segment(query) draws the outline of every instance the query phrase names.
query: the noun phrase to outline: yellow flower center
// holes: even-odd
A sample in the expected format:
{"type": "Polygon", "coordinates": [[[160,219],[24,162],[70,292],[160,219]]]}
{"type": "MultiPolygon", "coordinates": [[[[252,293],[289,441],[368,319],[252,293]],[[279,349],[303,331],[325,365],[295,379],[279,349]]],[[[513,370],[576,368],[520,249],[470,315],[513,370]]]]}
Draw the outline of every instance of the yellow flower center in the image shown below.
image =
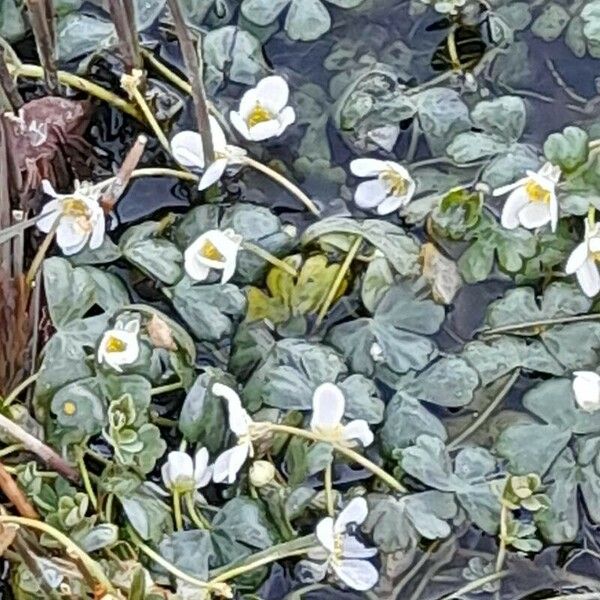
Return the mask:
{"type": "Polygon", "coordinates": [[[88,207],[84,201],[80,199],[74,198],[66,198],[62,200],[62,210],[63,214],[68,216],[89,218],[89,211],[88,207]]]}
{"type": "Polygon", "coordinates": [[[63,407],[63,411],[65,415],[70,416],[74,415],[76,412],[77,408],[75,403],[71,401],[68,401],[64,403],[63,407]]]}
{"type": "Polygon", "coordinates": [[[402,176],[392,169],[388,169],[380,173],[379,178],[386,187],[389,193],[394,196],[401,196],[405,195],[408,188],[408,183],[402,176]]]}
{"type": "Polygon", "coordinates": [[[215,245],[207,239],[204,243],[200,249],[199,252],[202,257],[212,260],[223,262],[224,258],[215,245]]]}
{"type": "Polygon", "coordinates": [[[336,563],[342,560],[343,556],[343,534],[334,534],[333,547],[333,552],[331,558],[332,562],[336,563]]]}
{"type": "Polygon", "coordinates": [[[257,101],[253,109],[251,110],[246,119],[246,122],[249,128],[250,128],[260,123],[269,121],[273,119],[273,114],[264,107],[257,101]]]}
{"type": "Polygon", "coordinates": [[[544,188],[533,180],[531,180],[525,184],[525,191],[527,195],[530,202],[537,203],[550,203],[551,196],[551,192],[544,188]]]}
{"type": "Polygon", "coordinates": [[[126,350],[127,344],[122,340],[114,336],[110,336],[106,342],[105,348],[107,352],[111,353],[122,352],[126,350]]]}

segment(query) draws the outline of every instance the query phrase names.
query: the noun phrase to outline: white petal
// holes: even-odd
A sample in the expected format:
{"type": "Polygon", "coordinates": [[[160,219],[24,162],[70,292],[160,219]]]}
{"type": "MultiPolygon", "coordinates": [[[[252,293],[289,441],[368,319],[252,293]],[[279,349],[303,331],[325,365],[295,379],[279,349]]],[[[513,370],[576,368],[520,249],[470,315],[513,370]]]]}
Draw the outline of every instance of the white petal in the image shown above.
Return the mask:
{"type": "Polygon", "coordinates": [[[174,136],[171,141],[171,149],[175,160],[184,166],[189,168],[194,167],[199,169],[203,169],[205,165],[202,142],[202,138],[200,134],[194,131],[190,131],[186,130],[179,133],[174,136]]]}
{"type": "Polygon", "coordinates": [[[225,481],[230,484],[234,483],[237,477],[237,474],[248,457],[250,448],[249,444],[239,444],[221,454],[216,460],[213,469],[213,479],[217,484],[225,481]]]}
{"type": "Polygon", "coordinates": [[[262,141],[277,136],[280,128],[279,120],[275,119],[272,119],[268,121],[261,122],[249,128],[249,133],[251,141],[262,141]]]}
{"type": "Polygon", "coordinates": [[[586,242],[583,242],[576,247],[571,253],[567,262],[565,269],[565,274],[571,274],[575,273],[578,269],[582,267],[585,262],[588,258],[588,246],[586,242]]]}
{"type": "Polygon", "coordinates": [[[253,421],[242,406],[241,400],[237,392],[228,386],[220,383],[215,383],[212,387],[212,393],[219,397],[225,398],[228,404],[229,422],[230,429],[239,437],[248,433],[249,426],[253,421]]]}
{"type": "Polygon", "coordinates": [[[263,78],[256,86],[257,97],[260,103],[268,109],[272,114],[279,114],[288,103],[289,95],[289,87],[286,81],[283,77],[275,75],[263,78]]]}
{"type": "Polygon", "coordinates": [[[519,212],[519,220],[522,226],[528,229],[535,229],[544,225],[550,222],[552,218],[549,205],[542,202],[528,202],[519,212]]]}
{"type": "Polygon", "coordinates": [[[41,183],[42,183],[42,188],[44,193],[54,198],[58,198],[62,195],[57,194],[52,185],[50,181],[46,179],[43,179],[41,183]]]}
{"type": "Polygon", "coordinates": [[[56,242],[65,255],[71,255],[77,253],[86,245],[89,235],[78,230],[74,229],[71,219],[63,217],[56,231],[56,242]]]}
{"type": "Polygon", "coordinates": [[[362,497],[356,497],[350,501],[350,502],[338,516],[335,522],[334,529],[335,533],[342,533],[346,531],[348,525],[352,523],[359,525],[364,522],[368,515],[368,506],[366,500],[362,497]]]}
{"type": "Polygon", "coordinates": [[[322,546],[330,553],[334,553],[334,522],[332,517],[326,517],[317,524],[315,531],[317,537],[322,546]]]}
{"type": "Polygon", "coordinates": [[[345,559],[338,564],[333,566],[336,575],[349,587],[358,591],[366,591],[372,588],[377,584],[379,576],[377,569],[369,562],[364,560],[352,559],[347,560],[345,559]]]}
{"type": "Polygon", "coordinates": [[[253,88],[246,91],[243,95],[240,101],[239,113],[243,121],[245,121],[256,106],[259,101],[258,93],[256,88],[253,88]]]}
{"type": "Polygon", "coordinates": [[[355,202],[360,208],[368,210],[373,208],[385,200],[388,194],[387,188],[381,180],[377,179],[372,179],[361,183],[357,186],[354,197],[355,202]]]}
{"type": "Polygon", "coordinates": [[[552,190],[551,193],[549,204],[551,230],[555,233],[558,223],[558,201],[554,190],[552,190]]]}
{"type": "Polygon", "coordinates": [[[495,197],[501,196],[513,191],[529,182],[529,177],[524,177],[510,184],[497,188],[493,190],[492,195],[495,197]]]}
{"type": "Polygon", "coordinates": [[[227,143],[225,135],[217,119],[213,115],[209,115],[209,122],[211,133],[212,138],[213,148],[216,152],[221,152],[225,150],[227,143]]]}
{"type": "Polygon", "coordinates": [[[194,470],[192,458],[187,453],[179,451],[170,451],[167,460],[170,481],[176,484],[178,479],[192,479],[194,470]]]}
{"type": "Polygon", "coordinates": [[[105,222],[104,214],[100,208],[100,213],[95,218],[93,222],[93,227],[91,235],[89,241],[89,247],[93,250],[100,247],[104,240],[106,223],[105,222]]]}
{"type": "Polygon", "coordinates": [[[580,408],[588,412],[594,412],[600,409],[600,377],[597,373],[590,371],[579,371],[574,373],[575,376],[572,385],[576,401],[580,408]]]}
{"type": "Polygon", "coordinates": [[[170,475],[170,469],[168,461],[162,465],[161,469],[161,473],[164,486],[168,489],[172,489],[173,482],[170,475]]]}
{"type": "Polygon", "coordinates": [[[386,215],[396,211],[406,204],[407,193],[400,196],[390,195],[385,198],[377,207],[377,213],[380,215],[386,215]]]}
{"type": "Polygon", "coordinates": [[[296,114],[294,108],[288,106],[280,113],[278,121],[279,121],[279,131],[277,135],[281,135],[286,128],[290,125],[294,123],[296,119],[296,114]]]}
{"type": "Polygon", "coordinates": [[[36,223],[37,228],[45,233],[49,232],[57,218],[61,218],[60,205],[60,200],[51,200],[44,205],[40,214],[41,218],[36,223]]]}
{"type": "Polygon", "coordinates": [[[204,190],[220,180],[224,173],[228,162],[227,158],[219,158],[214,161],[205,171],[200,180],[198,187],[199,190],[204,190]]]}
{"type": "Polygon", "coordinates": [[[591,237],[588,240],[588,244],[589,252],[593,253],[600,252],[600,236],[596,235],[591,237]]]}
{"type": "Polygon", "coordinates": [[[344,440],[353,441],[359,441],[365,448],[374,442],[374,436],[368,424],[365,420],[354,420],[344,426],[343,431],[344,440]]]}
{"type": "Polygon", "coordinates": [[[594,261],[588,258],[584,263],[576,272],[577,279],[582,290],[588,297],[595,297],[600,291],[600,275],[597,267],[594,261]]]}
{"type": "Polygon", "coordinates": [[[184,268],[187,275],[192,279],[196,281],[202,281],[206,280],[210,272],[210,268],[202,264],[200,260],[196,257],[189,256],[185,256],[184,264],[184,268]]]}
{"type": "Polygon", "coordinates": [[[369,158],[362,158],[351,161],[350,165],[350,169],[353,174],[358,177],[377,177],[380,173],[388,168],[386,161],[369,158]]]}
{"type": "Polygon", "coordinates": [[[208,466],[209,458],[208,450],[203,447],[197,451],[194,460],[194,479],[196,483],[197,488],[204,487],[205,483],[206,475],[207,471],[210,473],[208,466]]]}
{"type": "Polygon", "coordinates": [[[519,225],[519,213],[529,202],[528,196],[524,187],[519,186],[509,195],[502,210],[501,221],[502,226],[508,229],[516,229],[519,225]]]}
{"type": "Polygon", "coordinates": [[[312,431],[320,428],[329,429],[336,426],[340,423],[345,411],[345,399],[341,390],[335,385],[331,383],[324,383],[317,387],[313,395],[312,403],[313,407],[313,411],[310,424],[312,431]]]}
{"type": "Polygon", "coordinates": [[[387,168],[392,170],[399,174],[404,180],[408,182],[412,182],[413,180],[408,170],[402,165],[396,162],[390,161],[386,161],[387,168]]]}
{"type": "Polygon", "coordinates": [[[250,139],[250,135],[248,127],[245,121],[239,112],[231,111],[230,114],[230,121],[237,131],[246,139],[250,139]]]}
{"type": "Polygon", "coordinates": [[[353,535],[345,535],[343,541],[342,554],[344,558],[370,558],[376,555],[378,552],[377,548],[371,547],[367,547],[353,535]]]}

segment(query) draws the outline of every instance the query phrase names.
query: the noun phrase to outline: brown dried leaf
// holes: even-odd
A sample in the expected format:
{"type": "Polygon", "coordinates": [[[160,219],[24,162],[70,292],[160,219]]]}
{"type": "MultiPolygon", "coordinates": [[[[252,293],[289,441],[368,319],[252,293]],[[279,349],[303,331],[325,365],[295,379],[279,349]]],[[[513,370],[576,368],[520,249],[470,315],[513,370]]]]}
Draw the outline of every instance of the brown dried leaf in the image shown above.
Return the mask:
{"type": "Polygon", "coordinates": [[[444,304],[450,304],[462,284],[462,280],[455,262],[447,258],[431,243],[425,243],[421,249],[422,271],[423,276],[431,286],[434,300],[444,304]]]}
{"type": "Polygon", "coordinates": [[[0,525],[0,556],[3,556],[5,552],[12,544],[17,533],[19,529],[19,525],[9,523],[7,524],[0,525]]]}
{"type": "Polygon", "coordinates": [[[147,324],[146,328],[152,344],[156,347],[174,351],[178,348],[174,341],[171,330],[165,321],[163,320],[155,314],[154,314],[147,324]]]}

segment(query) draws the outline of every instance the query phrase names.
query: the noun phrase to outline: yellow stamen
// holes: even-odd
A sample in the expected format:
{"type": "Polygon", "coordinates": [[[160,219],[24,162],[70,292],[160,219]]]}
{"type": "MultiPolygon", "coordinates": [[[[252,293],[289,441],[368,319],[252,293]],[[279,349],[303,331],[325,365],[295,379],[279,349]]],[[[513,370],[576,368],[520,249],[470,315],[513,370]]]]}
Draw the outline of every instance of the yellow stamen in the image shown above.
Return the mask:
{"type": "Polygon", "coordinates": [[[127,347],[127,344],[119,338],[112,336],[110,336],[107,341],[105,347],[106,351],[110,353],[121,352],[125,351],[127,347]]]}
{"type": "Polygon", "coordinates": [[[405,195],[408,188],[408,183],[402,176],[392,169],[388,169],[380,173],[379,178],[384,184],[386,186],[389,193],[394,196],[401,196],[405,195]]]}
{"type": "Polygon", "coordinates": [[[88,207],[84,201],[80,199],[74,198],[66,198],[62,200],[61,205],[63,214],[70,216],[76,217],[80,217],[89,218],[89,211],[88,207]]]}
{"type": "Polygon", "coordinates": [[[71,416],[75,414],[77,409],[76,404],[71,401],[68,401],[64,403],[63,407],[63,411],[67,416],[71,416]]]}
{"type": "Polygon", "coordinates": [[[255,106],[248,115],[246,119],[246,125],[250,128],[260,123],[269,121],[274,118],[271,112],[265,108],[257,101],[255,106]]]}
{"type": "Polygon", "coordinates": [[[525,190],[530,202],[539,203],[550,203],[551,196],[551,192],[544,188],[533,180],[531,180],[525,184],[525,190]]]}
{"type": "Polygon", "coordinates": [[[332,563],[338,562],[342,560],[343,556],[343,537],[340,533],[334,536],[333,545],[333,552],[331,556],[332,563]]]}
{"type": "Polygon", "coordinates": [[[199,252],[202,257],[212,260],[223,262],[224,258],[217,248],[213,243],[208,240],[206,240],[200,249],[199,252]]]}

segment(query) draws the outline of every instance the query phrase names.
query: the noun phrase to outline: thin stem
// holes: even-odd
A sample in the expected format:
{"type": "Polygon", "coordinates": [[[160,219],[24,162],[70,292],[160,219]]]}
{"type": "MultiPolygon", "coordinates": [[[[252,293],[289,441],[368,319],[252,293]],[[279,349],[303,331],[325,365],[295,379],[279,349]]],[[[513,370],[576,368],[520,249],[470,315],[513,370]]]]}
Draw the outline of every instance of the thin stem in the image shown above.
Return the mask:
{"type": "MultiPolygon", "coordinates": [[[[130,179],[145,177],[163,176],[179,178],[183,180],[197,183],[200,178],[195,174],[185,171],[169,168],[150,167],[146,168],[135,169],[131,174],[130,179]]],[[[109,187],[117,180],[117,176],[106,179],[94,185],[99,188],[109,187]]]]}
{"type": "Polygon", "coordinates": [[[54,27],[52,2],[47,0],[26,0],[31,24],[35,40],[39,58],[43,68],[45,84],[49,92],[52,94],[56,93],[58,89],[58,83],[55,54],[55,47],[56,39],[54,27]]]}
{"type": "Polygon", "coordinates": [[[599,600],[600,596],[600,592],[587,592],[585,593],[577,593],[573,594],[563,595],[549,597],[545,600],[599,600]]]}
{"type": "Polygon", "coordinates": [[[595,214],[596,210],[594,206],[593,205],[589,207],[588,212],[587,218],[589,223],[590,229],[594,227],[595,225],[595,214]]]}
{"type": "Polygon", "coordinates": [[[121,77],[121,85],[126,92],[134,99],[142,112],[147,122],[166,151],[171,155],[171,150],[169,142],[166,136],[159,125],[139,88],[142,73],[138,70],[133,70],[131,75],[125,74],[121,77]]]}
{"type": "Polygon", "coordinates": [[[246,250],[253,253],[273,265],[273,266],[282,270],[294,277],[298,277],[298,272],[289,264],[273,255],[259,246],[247,241],[242,241],[242,247],[246,250]]]}
{"type": "Polygon", "coordinates": [[[145,544],[135,532],[131,526],[127,526],[128,533],[139,550],[174,576],[186,582],[203,589],[211,589],[227,598],[232,598],[231,590],[228,585],[215,582],[206,582],[189,575],[165,559],[151,548],[145,544]]]}
{"type": "Polygon", "coordinates": [[[502,579],[509,575],[509,570],[504,570],[499,572],[490,574],[476,580],[470,582],[456,591],[440,599],[441,600],[457,600],[462,598],[467,594],[484,586],[489,583],[502,579]]]}
{"type": "Polygon", "coordinates": [[[316,216],[320,216],[320,212],[316,205],[313,202],[301,189],[279,173],[263,164],[247,156],[240,159],[241,164],[249,166],[271,178],[285,188],[294,196],[308,208],[308,210],[316,216]]]}
{"type": "Polygon", "coordinates": [[[114,498],[114,493],[109,493],[107,496],[106,503],[104,509],[104,518],[108,523],[112,523],[112,518],[114,498]]]}
{"type": "Polygon", "coordinates": [[[330,443],[336,451],[367,469],[393,489],[402,493],[406,493],[406,488],[392,476],[368,459],[355,451],[339,443],[305,430],[286,425],[264,422],[257,425],[273,432],[286,433],[314,441],[330,443]]]}
{"type": "Polygon", "coordinates": [[[6,457],[7,456],[15,452],[17,452],[25,449],[25,446],[21,443],[17,443],[6,446],[6,447],[1,449],[0,452],[0,458],[6,457]]]}
{"type": "Polygon", "coordinates": [[[77,558],[78,562],[83,565],[91,577],[101,585],[103,591],[112,593],[116,595],[117,593],[110,581],[105,574],[101,566],[69,538],[64,534],[48,524],[44,522],[28,518],[9,515],[0,515],[0,524],[7,523],[13,523],[22,526],[38,530],[48,534],[60,543],[65,549],[68,554],[77,558]]]}
{"type": "Polygon", "coordinates": [[[167,393],[178,390],[183,388],[183,384],[182,381],[172,383],[163,385],[164,386],[158,386],[151,389],[150,394],[152,396],[156,396],[165,393],[167,393]]]}
{"type": "Polygon", "coordinates": [[[324,484],[325,494],[326,500],[327,512],[329,516],[333,517],[335,513],[334,506],[333,496],[332,475],[332,463],[330,462],[327,466],[325,470],[324,477],[324,484]]]}
{"type": "Polygon", "coordinates": [[[209,521],[202,515],[201,511],[197,510],[195,505],[193,492],[185,494],[185,499],[187,511],[190,517],[198,529],[210,529],[211,525],[209,521]]]}
{"type": "Polygon", "coordinates": [[[4,494],[13,505],[20,515],[28,518],[39,519],[40,517],[37,511],[12,476],[0,461],[0,488],[4,494]]]}
{"type": "Polygon", "coordinates": [[[38,271],[45,257],[45,256],[53,241],[62,216],[58,216],[55,220],[51,228],[40,245],[34,257],[27,273],[25,281],[27,286],[31,286],[36,277],[38,271]]]}
{"type": "Polygon", "coordinates": [[[520,375],[520,370],[516,369],[513,373],[498,394],[490,404],[475,420],[472,424],[465,429],[454,439],[447,445],[447,449],[450,450],[454,449],[460,445],[464,440],[469,438],[487,419],[504,399],[520,375]]]}
{"type": "Polygon", "coordinates": [[[592,313],[590,314],[578,315],[563,317],[559,317],[528,322],[505,325],[495,328],[484,329],[479,332],[481,337],[488,337],[503,333],[516,332],[525,329],[538,328],[542,328],[547,326],[577,322],[599,320],[600,318],[600,313],[592,313]]]}
{"type": "Polygon", "coordinates": [[[508,535],[507,530],[508,508],[503,500],[501,506],[500,519],[499,548],[495,565],[495,571],[496,573],[500,572],[503,566],[506,553],[506,542],[508,535]]]}
{"type": "Polygon", "coordinates": [[[89,473],[85,464],[84,456],[85,454],[84,450],[80,447],[77,447],[75,451],[76,452],[77,462],[81,476],[82,481],[86,492],[94,509],[97,510],[98,506],[97,498],[94,491],[90,480],[89,473]]]}
{"type": "Polygon", "coordinates": [[[192,91],[191,85],[185,80],[172,71],[170,68],[161,61],[151,52],[144,48],[141,48],[141,54],[150,64],[155,70],[167,79],[182,91],[187,94],[191,95],[192,91]]]}
{"type": "Polygon", "coordinates": [[[4,408],[10,406],[26,388],[37,380],[41,372],[37,371],[24,380],[15,388],[10,392],[4,400],[2,404],[4,408]]]}
{"type": "Polygon", "coordinates": [[[250,556],[245,559],[238,565],[233,567],[229,566],[215,570],[213,578],[209,579],[209,584],[227,581],[240,575],[253,570],[261,566],[290,557],[305,554],[312,549],[316,547],[316,535],[309,535],[274,546],[266,550],[250,556]]]}
{"type": "Polygon", "coordinates": [[[181,499],[179,491],[178,492],[175,488],[172,492],[172,501],[175,529],[180,532],[183,528],[183,520],[181,510],[181,499]]]}
{"type": "MultiPolygon", "coordinates": [[[[81,77],[64,71],[58,70],[57,75],[59,82],[72,88],[81,90],[106,102],[118,109],[128,114],[139,121],[144,122],[143,116],[136,107],[123,98],[104,88],[81,77]]],[[[9,65],[9,69],[14,78],[23,77],[34,79],[44,79],[44,71],[41,66],[28,64],[20,64],[17,66],[9,65]]]]}
{"type": "Polygon", "coordinates": [[[315,324],[315,329],[319,327],[334,301],[342,283],[361,245],[363,238],[359,234],[356,238],[339,268],[335,278],[319,311],[315,324]]]}
{"type": "Polygon", "coordinates": [[[120,51],[125,67],[125,71],[131,72],[135,69],[143,69],[143,61],[140,50],[134,15],[134,4],[128,0],[109,0],[110,14],[116,30],[120,51]]]}

